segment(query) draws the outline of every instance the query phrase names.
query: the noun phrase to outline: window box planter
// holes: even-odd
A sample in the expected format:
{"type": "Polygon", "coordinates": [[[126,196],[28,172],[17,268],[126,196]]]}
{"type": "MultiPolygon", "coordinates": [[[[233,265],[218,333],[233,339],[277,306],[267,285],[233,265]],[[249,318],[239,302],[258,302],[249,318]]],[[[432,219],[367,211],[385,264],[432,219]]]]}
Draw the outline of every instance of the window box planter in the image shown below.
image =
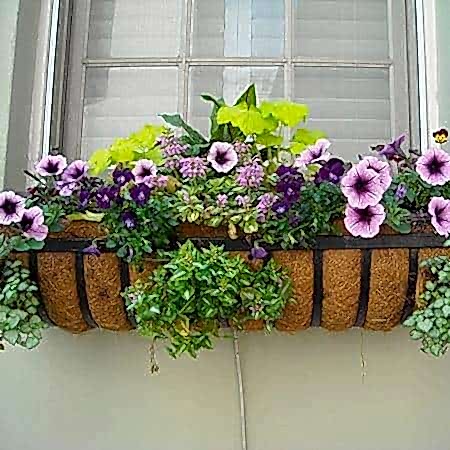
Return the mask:
{"type": "MultiPolygon", "coordinates": [[[[418,269],[420,262],[433,256],[450,254],[450,249],[443,248],[443,239],[431,233],[417,233],[408,235],[384,234],[369,240],[345,236],[321,236],[314,249],[272,250],[272,256],[291,273],[293,284],[293,295],[295,302],[288,305],[282,318],[275,325],[279,331],[292,332],[319,326],[332,331],[340,331],[354,326],[376,331],[389,331],[412,313],[416,299],[416,287],[423,285],[424,275],[418,269]]],[[[42,251],[24,255],[39,285],[48,319],[55,325],[75,333],[83,332],[95,327],[116,331],[127,331],[133,328],[133,318],[128,316],[120,293],[131,282],[153,270],[159,262],[149,259],[145,264],[142,271],[138,271],[105,250],[99,257],[83,254],[83,249],[89,245],[92,238],[102,236],[99,226],[90,223],[74,222],[63,232],[51,236],[42,251]]],[[[245,238],[230,241],[224,230],[186,225],[179,229],[179,240],[190,238],[202,247],[210,242],[223,244],[227,250],[246,256],[250,247],[245,238]]],[[[258,322],[248,323],[248,330],[262,329],[262,324],[258,322]]]]}

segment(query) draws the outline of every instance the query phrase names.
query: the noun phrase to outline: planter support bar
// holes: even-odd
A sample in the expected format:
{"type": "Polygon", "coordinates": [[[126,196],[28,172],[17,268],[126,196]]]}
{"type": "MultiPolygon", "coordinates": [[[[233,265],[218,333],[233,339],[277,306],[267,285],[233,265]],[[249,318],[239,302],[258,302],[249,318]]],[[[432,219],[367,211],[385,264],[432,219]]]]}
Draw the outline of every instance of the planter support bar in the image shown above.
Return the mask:
{"type": "Polygon", "coordinates": [[[359,302],[357,315],[354,327],[363,327],[365,323],[367,314],[369,299],[370,285],[371,263],[372,255],[371,250],[367,249],[368,250],[363,250],[361,260],[361,281],[359,302]]]}
{"type": "MultiPolygon", "coordinates": [[[[127,262],[123,259],[120,259],[120,274],[121,292],[123,292],[131,285],[130,281],[129,266],[127,262]]],[[[133,328],[137,328],[137,324],[134,315],[127,310],[127,306],[124,298],[123,297],[124,304],[124,308],[127,315],[129,321],[133,328]]]]}
{"type": "Polygon", "coordinates": [[[415,296],[417,280],[418,273],[419,267],[419,249],[410,249],[409,254],[409,270],[408,283],[407,294],[403,308],[401,321],[403,322],[405,320],[411,315],[414,309],[415,303],[415,296]]]}
{"type": "Polygon", "coordinates": [[[98,326],[94,319],[90,310],[86,289],[86,284],[84,274],[84,255],[78,251],[76,254],[76,272],[77,290],[79,298],[80,304],[80,308],[83,318],[88,325],[92,328],[97,328],[98,326]]]}
{"type": "Polygon", "coordinates": [[[311,324],[312,327],[320,327],[321,323],[322,312],[323,296],[323,254],[322,250],[315,250],[313,258],[314,260],[314,283],[313,306],[311,324]]]}

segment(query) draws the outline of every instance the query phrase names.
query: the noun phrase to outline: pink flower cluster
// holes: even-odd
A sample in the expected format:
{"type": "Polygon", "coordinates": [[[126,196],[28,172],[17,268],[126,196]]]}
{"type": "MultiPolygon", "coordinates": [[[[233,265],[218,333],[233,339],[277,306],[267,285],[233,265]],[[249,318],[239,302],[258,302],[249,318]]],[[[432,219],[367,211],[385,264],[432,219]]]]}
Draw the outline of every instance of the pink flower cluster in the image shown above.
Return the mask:
{"type": "Polygon", "coordinates": [[[347,229],[353,236],[360,236],[364,238],[370,238],[375,236],[379,233],[380,227],[386,218],[386,214],[383,205],[380,204],[383,195],[390,186],[392,182],[391,170],[389,164],[374,157],[366,157],[356,165],[342,178],[341,185],[341,189],[348,202],[345,212],[344,222],[347,229]]]}

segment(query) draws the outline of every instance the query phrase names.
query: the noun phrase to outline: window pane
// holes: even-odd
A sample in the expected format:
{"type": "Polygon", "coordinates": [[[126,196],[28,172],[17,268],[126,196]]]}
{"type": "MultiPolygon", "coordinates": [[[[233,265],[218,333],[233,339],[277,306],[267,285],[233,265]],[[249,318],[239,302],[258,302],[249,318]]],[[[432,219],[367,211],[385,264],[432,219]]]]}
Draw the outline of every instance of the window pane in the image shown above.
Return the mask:
{"type": "Polygon", "coordinates": [[[92,58],[99,57],[164,57],[177,56],[179,52],[181,32],[182,0],[161,0],[157,1],[139,0],[92,0],[91,8],[89,33],[88,56],[92,58]]]}
{"type": "Polygon", "coordinates": [[[192,55],[196,57],[242,57],[246,56],[263,57],[279,57],[283,56],[284,40],[284,0],[194,0],[193,11],[193,28],[192,55]]]}
{"type": "Polygon", "coordinates": [[[450,46],[450,3],[446,0],[436,0],[437,43],[438,49],[437,53],[438,71],[438,82],[437,91],[439,99],[439,122],[438,126],[443,126],[450,127],[450,46]]]}
{"type": "Polygon", "coordinates": [[[203,101],[200,97],[201,94],[208,93],[216,97],[223,97],[227,103],[231,104],[248,85],[252,83],[256,84],[257,91],[260,99],[278,99],[284,97],[283,80],[283,69],[280,67],[250,67],[246,68],[229,66],[227,67],[195,67],[190,69],[190,76],[189,119],[192,124],[206,134],[209,129],[209,118],[211,110],[211,104],[203,101]]]}
{"type": "Polygon", "coordinates": [[[297,67],[295,75],[295,100],[307,103],[310,108],[310,119],[308,123],[309,127],[325,131],[333,143],[334,151],[342,156],[349,158],[354,158],[356,154],[366,152],[370,146],[391,138],[389,76],[388,70],[380,69],[349,69],[315,68],[297,67]]]}
{"type": "Polygon", "coordinates": [[[125,136],[147,123],[163,123],[158,114],[166,112],[172,113],[177,111],[177,68],[112,68],[108,69],[98,68],[90,68],[87,73],[82,140],[82,156],[86,157],[96,149],[109,146],[116,138],[125,136]]]}
{"type": "Polygon", "coordinates": [[[295,0],[295,54],[298,56],[314,58],[329,58],[339,60],[386,60],[389,54],[388,45],[388,13],[387,0],[295,0]]]}

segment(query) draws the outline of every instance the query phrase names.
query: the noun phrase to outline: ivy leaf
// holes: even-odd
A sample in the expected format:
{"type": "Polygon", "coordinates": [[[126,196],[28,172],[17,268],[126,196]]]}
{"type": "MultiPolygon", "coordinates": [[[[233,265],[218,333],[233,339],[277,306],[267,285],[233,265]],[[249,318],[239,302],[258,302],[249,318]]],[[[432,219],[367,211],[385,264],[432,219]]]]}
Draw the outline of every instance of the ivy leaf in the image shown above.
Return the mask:
{"type": "Polygon", "coordinates": [[[30,249],[27,240],[26,240],[19,236],[15,236],[10,240],[10,244],[12,248],[12,249],[20,252],[24,251],[28,251],[30,249]]]}
{"type": "Polygon", "coordinates": [[[12,345],[15,345],[17,342],[19,337],[19,333],[18,330],[9,330],[4,332],[3,336],[6,341],[12,345]]]}
{"type": "Polygon", "coordinates": [[[283,101],[275,102],[263,101],[260,108],[263,117],[268,117],[273,116],[283,124],[290,127],[294,127],[300,123],[305,121],[309,114],[309,109],[307,105],[294,103],[295,102],[283,101]]]}
{"type": "Polygon", "coordinates": [[[180,114],[168,115],[170,114],[163,114],[159,116],[161,116],[165,122],[175,127],[184,129],[188,134],[192,140],[192,143],[202,144],[206,144],[208,141],[201,133],[194,129],[182,118],[180,114]]]}
{"type": "Polygon", "coordinates": [[[90,169],[90,173],[95,176],[97,176],[106,171],[111,164],[111,155],[109,149],[99,149],[93,153],[88,162],[90,169]]]}
{"type": "Polygon", "coordinates": [[[316,140],[322,139],[327,137],[323,131],[319,130],[309,130],[305,128],[301,128],[297,130],[292,139],[295,142],[304,144],[306,146],[314,145],[318,141],[316,140]]]}

